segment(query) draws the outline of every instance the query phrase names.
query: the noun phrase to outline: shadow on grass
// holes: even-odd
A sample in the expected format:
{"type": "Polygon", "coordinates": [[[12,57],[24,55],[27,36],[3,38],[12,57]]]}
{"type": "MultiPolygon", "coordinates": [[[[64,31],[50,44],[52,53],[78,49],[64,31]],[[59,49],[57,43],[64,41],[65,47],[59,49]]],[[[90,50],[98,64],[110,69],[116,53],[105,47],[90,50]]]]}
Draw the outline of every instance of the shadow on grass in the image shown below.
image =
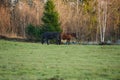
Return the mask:
{"type": "Polygon", "coordinates": [[[50,78],[45,80],[64,80],[64,79],[57,75],[50,78]]]}

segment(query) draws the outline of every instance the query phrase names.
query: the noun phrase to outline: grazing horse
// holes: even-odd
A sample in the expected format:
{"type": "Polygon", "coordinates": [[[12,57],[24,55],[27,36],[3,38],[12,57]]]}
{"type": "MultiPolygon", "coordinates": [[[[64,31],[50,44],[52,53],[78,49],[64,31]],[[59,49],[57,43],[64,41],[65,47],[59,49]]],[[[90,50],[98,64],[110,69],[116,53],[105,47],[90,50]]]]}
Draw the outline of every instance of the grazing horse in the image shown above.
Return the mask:
{"type": "Polygon", "coordinates": [[[41,36],[41,41],[43,45],[44,41],[45,43],[46,41],[49,46],[49,40],[54,39],[56,40],[56,44],[61,44],[61,36],[59,35],[62,35],[58,32],[44,32],[41,36]]]}
{"type": "Polygon", "coordinates": [[[70,44],[70,41],[73,39],[77,39],[76,33],[62,33],[61,35],[61,39],[64,40],[66,40],[66,44],[70,44]]]}

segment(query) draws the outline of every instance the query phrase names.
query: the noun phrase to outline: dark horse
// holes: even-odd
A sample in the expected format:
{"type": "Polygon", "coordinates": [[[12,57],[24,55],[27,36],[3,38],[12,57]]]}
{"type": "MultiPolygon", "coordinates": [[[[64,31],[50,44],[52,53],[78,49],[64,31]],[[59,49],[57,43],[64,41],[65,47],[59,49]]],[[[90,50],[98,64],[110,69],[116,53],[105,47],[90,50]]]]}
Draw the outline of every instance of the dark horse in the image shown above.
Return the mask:
{"type": "Polygon", "coordinates": [[[66,40],[66,44],[70,44],[70,41],[74,39],[76,40],[77,38],[76,33],[62,33],[61,35],[61,39],[64,40],[66,40]]]}
{"type": "Polygon", "coordinates": [[[55,39],[56,40],[56,44],[61,44],[61,34],[58,32],[44,32],[41,36],[41,40],[42,44],[46,42],[47,42],[48,46],[49,44],[49,40],[50,40],[53,39],[51,40],[55,39]]]}

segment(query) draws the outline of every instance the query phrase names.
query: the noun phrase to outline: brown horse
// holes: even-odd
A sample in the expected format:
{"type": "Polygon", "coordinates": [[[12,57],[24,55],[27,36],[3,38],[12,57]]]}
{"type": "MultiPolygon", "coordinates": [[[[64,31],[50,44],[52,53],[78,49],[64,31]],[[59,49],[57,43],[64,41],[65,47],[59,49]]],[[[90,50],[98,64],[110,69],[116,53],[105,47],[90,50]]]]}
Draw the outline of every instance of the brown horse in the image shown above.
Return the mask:
{"type": "Polygon", "coordinates": [[[64,40],[66,40],[66,44],[70,44],[70,41],[73,39],[77,39],[76,34],[77,33],[62,33],[61,35],[61,39],[64,40]]]}

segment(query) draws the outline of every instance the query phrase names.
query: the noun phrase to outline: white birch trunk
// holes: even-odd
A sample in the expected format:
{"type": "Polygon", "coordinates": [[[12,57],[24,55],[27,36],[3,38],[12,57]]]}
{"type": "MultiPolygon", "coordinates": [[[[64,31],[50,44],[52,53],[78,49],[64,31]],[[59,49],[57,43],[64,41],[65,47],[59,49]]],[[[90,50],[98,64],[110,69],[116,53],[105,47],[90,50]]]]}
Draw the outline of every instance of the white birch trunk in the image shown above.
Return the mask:
{"type": "Polygon", "coordinates": [[[107,23],[107,0],[106,1],[98,0],[98,20],[99,24],[98,25],[100,29],[100,41],[104,43],[105,41],[105,35],[107,23]]]}

